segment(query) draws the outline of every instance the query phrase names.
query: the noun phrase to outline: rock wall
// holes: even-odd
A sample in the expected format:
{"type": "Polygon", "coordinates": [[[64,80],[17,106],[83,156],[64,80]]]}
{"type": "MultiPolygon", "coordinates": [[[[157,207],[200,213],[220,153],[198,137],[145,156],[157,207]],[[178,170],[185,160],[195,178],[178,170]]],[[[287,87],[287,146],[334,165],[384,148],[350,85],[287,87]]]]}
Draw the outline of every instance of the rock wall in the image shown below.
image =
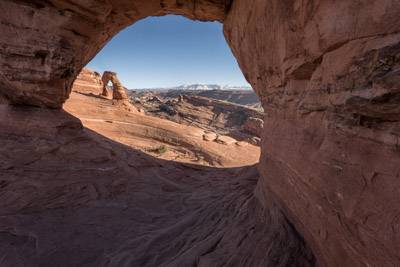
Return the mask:
{"type": "Polygon", "coordinates": [[[254,135],[258,137],[261,137],[263,133],[264,122],[263,119],[253,117],[249,117],[245,122],[242,127],[244,131],[254,135]]]}
{"type": "Polygon", "coordinates": [[[235,0],[228,17],[224,24],[226,37],[245,75],[259,95],[266,113],[263,137],[260,170],[263,177],[259,184],[265,192],[272,192],[286,213],[304,236],[316,255],[319,264],[329,266],[400,266],[400,178],[400,122],[400,2],[391,0],[311,1],[253,0],[251,5],[247,0],[235,0]]]}
{"type": "Polygon", "coordinates": [[[189,18],[203,20],[214,20],[223,21],[230,4],[230,0],[144,0],[140,1],[124,0],[87,0],[83,1],[73,0],[52,0],[40,1],[23,0],[13,1],[5,0],[0,2],[0,31],[2,35],[0,42],[0,93],[14,103],[60,108],[71,92],[72,83],[81,70],[114,35],[127,26],[139,20],[149,16],[159,16],[169,14],[183,15],[189,18]]]}
{"type": "Polygon", "coordinates": [[[59,108],[68,97],[73,81],[82,68],[112,36],[122,29],[138,20],[151,15],[180,14],[194,19],[223,21],[225,35],[246,77],[260,97],[266,112],[262,144],[263,152],[259,169],[263,177],[259,183],[260,195],[272,193],[281,207],[312,248],[320,265],[333,266],[400,266],[400,233],[400,163],[399,141],[400,131],[399,55],[400,47],[400,2],[396,0],[233,0],[211,0],[191,1],[161,0],[132,1],[128,0],[74,1],[55,0],[49,1],[0,1],[0,31],[2,35],[0,42],[0,94],[9,102],[59,108]]]}

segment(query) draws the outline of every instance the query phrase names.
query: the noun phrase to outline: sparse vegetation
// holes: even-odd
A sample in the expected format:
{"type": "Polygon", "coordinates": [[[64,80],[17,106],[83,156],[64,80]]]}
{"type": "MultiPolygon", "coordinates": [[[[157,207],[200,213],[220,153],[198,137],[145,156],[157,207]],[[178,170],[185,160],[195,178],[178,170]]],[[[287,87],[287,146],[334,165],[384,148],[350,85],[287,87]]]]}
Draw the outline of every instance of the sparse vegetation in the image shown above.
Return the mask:
{"type": "Polygon", "coordinates": [[[161,146],[146,149],[146,152],[154,153],[156,154],[160,154],[160,155],[165,153],[169,150],[168,149],[165,145],[159,145],[161,146]]]}

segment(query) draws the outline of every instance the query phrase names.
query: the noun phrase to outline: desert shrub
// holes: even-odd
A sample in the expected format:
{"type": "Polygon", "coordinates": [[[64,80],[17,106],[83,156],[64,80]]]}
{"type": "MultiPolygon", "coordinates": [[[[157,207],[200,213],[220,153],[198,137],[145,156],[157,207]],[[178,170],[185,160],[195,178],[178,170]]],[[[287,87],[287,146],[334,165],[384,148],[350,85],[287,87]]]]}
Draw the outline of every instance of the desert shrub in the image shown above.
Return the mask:
{"type": "Polygon", "coordinates": [[[153,148],[146,149],[147,153],[148,152],[159,154],[163,154],[167,152],[168,150],[168,148],[164,145],[163,145],[153,148]]]}

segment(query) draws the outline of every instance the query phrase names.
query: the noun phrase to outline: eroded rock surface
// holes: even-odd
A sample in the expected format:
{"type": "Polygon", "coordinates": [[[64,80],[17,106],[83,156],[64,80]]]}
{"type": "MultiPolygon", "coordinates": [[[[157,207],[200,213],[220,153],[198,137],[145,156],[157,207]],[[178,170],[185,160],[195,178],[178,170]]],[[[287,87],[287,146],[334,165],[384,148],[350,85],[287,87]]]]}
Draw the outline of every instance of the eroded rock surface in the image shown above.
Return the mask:
{"type": "Polygon", "coordinates": [[[0,93],[14,103],[17,103],[60,108],[71,92],[72,83],[81,70],[114,35],[127,26],[139,20],[149,16],[159,16],[169,14],[178,14],[194,19],[223,21],[230,6],[230,0],[187,0],[183,1],[149,0],[138,1],[126,0],[99,1],[95,0],[81,1],[74,0],[40,1],[23,0],[19,1],[7,1],[0,1],[0,31],[2,35],[0,42],[0,93]]]}
{"type": "Polygon", "coordinates": [[[173,122],[169,120],[136,112],[129,109],[129,107],[113,100],[102,97],[92,93],[87,94],[77,93],[73,92],[64,106],[64,109],[81,120],[84,126],[108,138],[149,154],[157,158],[200,165],[207,166],[230,168],[235,167],[251,165],[257,164],[260,156],[260,147],[248,144],[239,146],[232,142],[227,145],[216,143],[217,136],[214,132],[214,138],[207,142],[203,137],[207,132],[195,125],[191,125],[173,122]]]}
{"type": "Polygon", "coordinates": [[[131,102],[145,111],[149,115],[167,119],[185,125],[194,126],[209,131],[213,132],[219,135],[228,135],[240,141],[249,141],[254,137],[259,136],[262,129],[254,130],[249,130],[244,128],[246,121],[250,118],[256,119],[262,122],[264,115],[262,112],[249,107],[205,97],[195,96],[190,93],[187,95],[179,95],[175,98],[162,98],[166,95],[164,93],[154,97],[153,93],[144,93],[140,98],[135,97],[136,93],[131,93],[131,102]]]}
{"type": "MultiPolygon", "coordinates": [[[[262,146],[263,155],[259,167],[262,177],[257,190],[268,196],[272,194],[279,205],[312,248],[320,265],[331,266],[400,266],[400,234],[399,224],[400,204],[399,103],[399,80],[400,2],[396,0],[356,0],[342,1],[295,0],[291,1],[273,0],[233,0],[171,1],[148,0],[144,1],[114,0],[110,1],[60,1],[0,1],[0,29],[2,36],[0,43],[0,93],[13,103],[53,107],[60,107],[70,93],[72,82],[81,69],[113,35],[128,25],[149,15],[180,14],[196,19],[224,21],[225,35],[246,77],[260,97],[267,115],[264,126],[262,146]]],[[[14,238],[14,244],[33,244],[23,248],[34,247],[35,242],[27,235],[11,232],[6,238],[14,238]]],[[[24,172],[41,177],[42,172],[28,165],[24,172]]],[[[24,188],[35,188],[37,181],[30,179],[24,188]]],[[[39,197],[37,208],[47,203],[39,197]]],[[[12,217],[7,229],[19,220],[12,217]]],[[[34,142],[28,137],[26,145],[34,142]]],[[[51,180],[58,174],[53,170],[51,180]]],[[[37,193],[27,191],[26,196],[37,193]]]]}
{"type": "Polygon", "coordinates": [[[103,86],[102,95],[108,97],[108,93],[107,86],[110,81],[112,83],[113,93],[113,97],[111,97],[115,100],[127,100],[128,98],[124,88],[118,78],[116,73],[114,72],[109,71],[105,71],[102,76],[102,82],[103,86]]]}
{"type": "Polygon", "coordinates": [[[249,117],[244,123],[242,127],[243,127],[243,130],[248,132],[258,137],[261,137],[262,135],[264,125],[264,121],[263,120],[259,118],[249,117]]]}
{"type": "Polygon", "coordinates": [[[262,156],[259,167],[262,177],[261,184],[265,192],[272,192],[281,205],[312,247],[320,265],[335,266],[400,266],[400,231],[398,217],[400,213],[400,178],[400,154],[398,145],[400,140],[400,71],[400,20],[400,2],[393,0],[377,1],[373,0],[361,1],[303,1],[257,0],[251,5],[245,0],[235,0],[224,26],[227,39],[244,73],[260,97],[266,114],[262,145],[262,156]]]}
{"type": "Polygon", "coordinates": [[[86,68],[84,68],[79,74],[74,82],[73,91],[76,92],[87,94],[94,94],[98,95],[102,93],[103,93],[103,86],[102,77],[99,73],[86,68]]]}
{"type": "Polygon", "coordinates": [[[281,211],[270,201],[260,204],[253,192],[259,178],[255,166],[227,169],[218,169],[155,159],[129,147],[113,141],[83,127],[79,120],[64,112],[24,107],[12,107],[0,105],[0,235],[1,265],[17,267],[126,266],[313,266],[314,257],[281,211]]]}
{"type": "Polygon", "coordinates": [[[245,89],[236,90],[228,89],[230,90],[225,89],[209,90],[192,90],[172,89],[165,92],[160,92],[159,94],[164,97],[168,97],[175,98],[179,97],[181,95],[197,96],[215,99],[228,102],[246,106],[262,111],[261,103],[257,95],[254,91],[245,89]]]}

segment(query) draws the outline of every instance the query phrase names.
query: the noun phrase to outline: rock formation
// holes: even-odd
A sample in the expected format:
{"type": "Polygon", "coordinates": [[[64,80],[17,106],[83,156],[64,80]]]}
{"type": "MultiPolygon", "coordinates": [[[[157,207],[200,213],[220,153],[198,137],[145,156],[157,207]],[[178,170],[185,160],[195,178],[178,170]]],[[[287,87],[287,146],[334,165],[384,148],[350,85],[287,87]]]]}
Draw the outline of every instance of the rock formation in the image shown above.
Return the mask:
{"type": "Polygon", "coordinates": [[[400,266],[400,225],[397,217],[400,212],[400,194],[396,193],[400,185],[400,155],[398,147],[400,134],[399,90],[400,80],[400,20],[400,2],[395,0],[307,1],[254,1],[252,6],[245,0],[235,0],[224,24],[225,35],[245,75],[260,97],[266,114],[262,142],[262,154],[259,167],[262,177],[259,186],[263,188],[263,192],[272,192],[288,216],[313,249],[320,265],[331,266],[400,266]]]}
{"type": "Polygon", "coordinates": [[[97,95],[102,93],[103,91],[103,85],[102,81],[101,76],[100,74],[96,72],[86,68],[84,68],[79,74],[74,82],[73,90],[80,93],[84,93],[88,94],[92,93],[97,95]]]}
{"type": "MultiPolygon", "coordinates": [[[[171,1],[149,0],[134,1],[124,0],[94,1],[0,1],[0,10],[8,10],[0,15],[0,29],[2,36],[0,43],[0,94],[12,103],[60,108],[69,95],[73,81],[83,67],[111,37],[125,27],[147,16],[177,14],[200,20],[218,20],[224,23],[225,36],[244,74],[262,101],[266,116],[263,134],[262,153],[259,168],[262,176],[257,187],[261,203],[268,203],[270,195],[312,249],[320,266],[400,266],[400,193],[400,157],[399,148],[400,126],[400,74],[400,2],[396,0],[301,0],[284,1],[280,0],[204,0],[171,1]]],[[[29,237],[21,237],[17,243],[23,240],[30,241],[29,237]]]]}
{"type": "Polygon", "coordinates": [[[109,71],[105,71],[103,74],[102,79],[103,88],[102,95],[104,96],[108,96],[108,93],[107,86],[110,81],[112,83],[113,91],[113,99],[116,100],[127,100],[128,98],[126,94],[125,89],[122,85],[117,77],[117,73],[109,71]]]}
{"type": "Polygon", "coordinates": [[[251,141],[253,137],[259,137],[262,130],[262,125],[248,125],[248,129],[245,128],[245,123],[251,118],[262,124],[263,122],[264,113],[249,107],[205,97],[187,95],[178,95],[178,97],[173,99],[167,98],[163,98],[164,94],[160,94],[158,98],[151,93],[144,93],[139,99],[133,94],[131,101],[136,103],[135,105],[143,109],[148,115],[170,120],[185,125],[192,125],[205,130],[217,133],[221,135],[228,135],[240,141],[251,141]],[[253,126],[253,131],[249,128],[253,126]],[[258,131],[256,127],[261,127],[258,131]]]}
{"type": "Polygon", "coordinates": [[[14,103],[60,108],[71,92],[72,83],[81,70],[114,35],[124,28],[139,20],[149,16],[157,16],[171,14],[183,15],[189,18],[201,20],[214,20],[223,21],[230,6],[230,1],[224,0],[187,0],[183,1],[147,0],[136,1],[128,0],[116,0],[106,1],[88,0],[83,3],[77,0],[35,1],[0,1],[0,10],[4,11],[0,18],[0,31],[2,35],[0,42],[0,93],[14,103]]]}
{"type": "Polygon", "coordinates": [[[252,134],[258,137],[261,137],[264,125],[264,121],[263,120],[259,118],[249,117],[245,122],[243,125],[243,130],[252,134]]]}
{"type": "Polygon", "coordinates": [[[255,166],[228,169],[208,167],[156,159],[85,128],[78,119],[65,112],[20,106],[8,106],[0,105],[0,246],[2,267],[63,267],[80,266],[91,267],[106,266],[110,267],[131,266],[149,267],[162,266],[266,266],[312,266],[315,259],[279,208],[270,201],[261,205],[254,192],[258,177],[255,166]]]}

